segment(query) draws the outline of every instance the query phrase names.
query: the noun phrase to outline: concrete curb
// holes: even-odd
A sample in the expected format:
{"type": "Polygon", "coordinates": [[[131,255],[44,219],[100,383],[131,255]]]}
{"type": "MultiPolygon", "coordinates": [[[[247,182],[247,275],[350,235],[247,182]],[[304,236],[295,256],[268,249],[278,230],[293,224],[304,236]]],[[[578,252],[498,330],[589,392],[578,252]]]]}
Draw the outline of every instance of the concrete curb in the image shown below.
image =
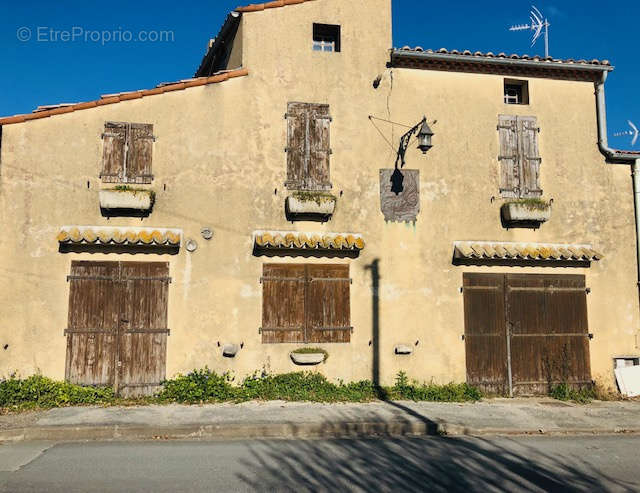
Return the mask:
{"type": "Polygon", "coordinates": [[[202,424],[167,426],[111,425],[85,426],[37,426],[4,430],[0,430],[0,442],[41,441],[71,442],[76,441],[173,440],[220,440],[243,439],[295,439],[390,437],[445,436],[574,435],[595,435],[640,434],[640,429],[607,428],[597,429],[560,429],[538,430],[491,428],[472,428],[456,424],[395,421],[397,422],[353,422],[327,423],[290,423],[206,425],[202,424]]]}

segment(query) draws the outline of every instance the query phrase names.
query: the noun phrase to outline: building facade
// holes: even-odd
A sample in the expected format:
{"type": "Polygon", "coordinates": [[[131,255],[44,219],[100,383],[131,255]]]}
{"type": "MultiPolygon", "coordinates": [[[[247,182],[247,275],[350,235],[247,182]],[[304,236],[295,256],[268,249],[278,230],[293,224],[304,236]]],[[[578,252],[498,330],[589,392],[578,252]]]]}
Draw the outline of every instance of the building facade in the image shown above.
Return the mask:
{"type": "MultiPolygon", "coordinates": [[[[0,374],[36,372],[85,384],[109,384],[128,394],[152,392],[164,377],[204,366],[242,376],[264,370],[277,373],[301,369],[291,352],[302,347],[323,347],[330,357],[313,368],[333,379],[391,382],[399,370],[420,381],[468,381],[492,392],[522,394],[544,391],[550,382],[613,384],[615,357],[632,361],[640,356],[634,193],[628,166],[608,163],[599,146],[599,122],[594,88],[612,68],[607,62],[565,61],[465,52],[392,49],[390,0],[287,0],[239,8],[231,14],[208,50],[194,78],[145,90],[104,96],[97,101],[41,109],[34,113],[1,119],[0,177],[1,267],[5,281],[0,291],[2,314],[0,374]],[[434,134],[425,155],[415,146],[425,121],[434,134]]],[[[627,153],[617,161],[631,163],[627,153]]]]}

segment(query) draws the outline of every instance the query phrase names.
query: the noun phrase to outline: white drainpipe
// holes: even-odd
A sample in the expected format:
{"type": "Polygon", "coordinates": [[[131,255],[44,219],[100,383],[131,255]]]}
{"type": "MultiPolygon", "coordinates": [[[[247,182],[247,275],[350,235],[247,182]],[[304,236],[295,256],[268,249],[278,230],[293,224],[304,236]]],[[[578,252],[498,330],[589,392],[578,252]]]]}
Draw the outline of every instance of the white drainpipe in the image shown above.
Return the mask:
{"type": "Polygon", "coordinates": [[[633,184],[635,216],[636,236],[636,255],[637,277],[637,285],[640,290],[640,155],[634,154],[623,151],[617,151],[608,147],[606,113],[606,105],[604,85],[606,81],[608,72],[603,70],[601,80],[595,83],[596,93],[596,100],[598,131],[598,145],[601,152],[609,162],[616,164],[627,164],[631,166],[633,184]]]}
{"type": "Polygon", "coordinates": [[[633,180],[634,201],[635,215],[636,235],[637,257],[638,283],[638,287],[640,290],[640,159],[636,159],[631,165],[633,180]]]}

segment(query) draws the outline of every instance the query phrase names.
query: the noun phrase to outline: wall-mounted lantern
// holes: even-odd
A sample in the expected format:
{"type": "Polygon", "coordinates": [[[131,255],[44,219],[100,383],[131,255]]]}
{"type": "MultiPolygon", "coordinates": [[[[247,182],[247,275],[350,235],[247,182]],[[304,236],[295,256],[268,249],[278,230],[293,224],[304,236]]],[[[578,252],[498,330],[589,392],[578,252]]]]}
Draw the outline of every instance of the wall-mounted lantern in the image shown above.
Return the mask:
{"type": "Polygon", "coordinates": [[[427,122],[427,118],[425,116],[422,120],[401,137],[399,147],[397,153],[397,157],[395,165],[397,170],[400,162],[400,168],[403,168],[405,164],[405,155],[411,139],[414,134],[417,134],[418,142],[418,147],[424,155],[433,147],[432,138],[434,134],[427,122]]]}
{"type": "Polygon", "coordinates": [[[418,139],[419,143],[418,148],[425,154],[433,147],[432,138],[434,134],[429,126],[425,117],[422,122],[422,126],[418,135],[418,139]]]}

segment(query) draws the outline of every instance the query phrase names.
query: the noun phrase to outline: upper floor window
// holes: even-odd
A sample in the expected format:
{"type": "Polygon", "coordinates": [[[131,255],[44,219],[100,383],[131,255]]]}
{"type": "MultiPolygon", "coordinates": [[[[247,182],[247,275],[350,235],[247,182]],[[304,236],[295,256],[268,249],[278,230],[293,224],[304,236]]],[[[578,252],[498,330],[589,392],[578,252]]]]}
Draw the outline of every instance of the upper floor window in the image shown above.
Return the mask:
{"type": "Polygon", "coordinates": [[[500,154],[498,158],[500,162],[500,192],[502,197],[513,198],[536,198],[542,196],[542,190],[540,186],[540,159],[538,140],[539,129],[536,117],[532,116],[520,116],[500,115],[498,127],[500,146],[500,154]]]}
{"type": "Polygon", "coordinates": [[[149,184],[153,181],[152,168],[152,156],[154,136],[153,135],[153,124],[145,124],[118,122],[106,122],[103,135],[103,164],[100,176],[103,182],[112,183],[126,183],[149,184]]]}
{"type": "Polygon", "coordinates": [[[528,82],[522,80],[504,79],[504,100],[505,104],[528,105],[529,103],[529,93],[528,82]]]}
{"type": "Polygon", "coordinates": [[[330,124],[331,120],[328,104],[322,104],[290,102],[287,109],[287,180],[285,185],[288,189],[313,191],[330,190],[332,186],[330,180],[330,124]]]}
{"type": "Polygon", "coordinates": [[[341,52],[340,39],[340,25],[317,24],[313,23],[313,51],[334,52],[341,52]]]}

